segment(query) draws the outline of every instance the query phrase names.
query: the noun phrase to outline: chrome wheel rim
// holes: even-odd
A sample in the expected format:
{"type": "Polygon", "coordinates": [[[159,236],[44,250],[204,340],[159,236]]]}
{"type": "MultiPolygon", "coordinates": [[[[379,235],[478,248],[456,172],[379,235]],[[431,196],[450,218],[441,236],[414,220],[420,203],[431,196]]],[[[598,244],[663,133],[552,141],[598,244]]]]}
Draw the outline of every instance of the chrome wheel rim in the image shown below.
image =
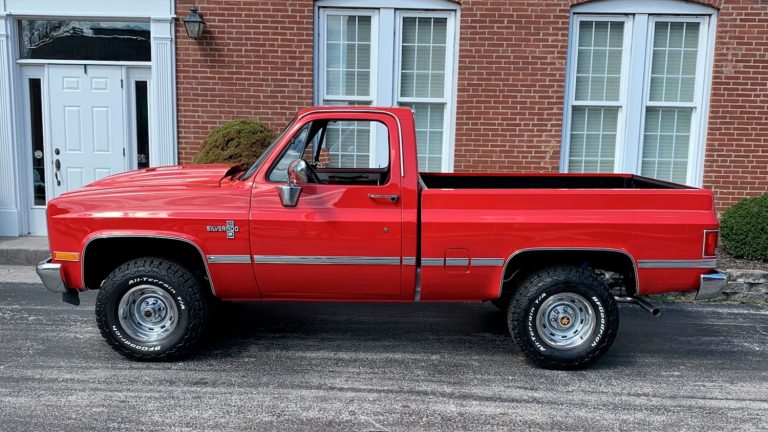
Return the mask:
{"type": "Polygon", "coordinates": [[[567,350],[577,348],[587,342],[595,329],[596,319],[594,308],[584,297],[573,293],[560,293],[552,296],[545,301],[539,309],[536,318],[536,326],[539,334],[546,344],[554,348],[567,350]]]}
{"type": "Polygon", "coordinates": [[[157,342],[167,337],[174,331],[178,324],[178,309],[172,297],[164,289],[151,285],[142,285],[130,289],[120,300],[118,311],[119,321],[124,331],[131,337],[142,342],[157,342]]]}

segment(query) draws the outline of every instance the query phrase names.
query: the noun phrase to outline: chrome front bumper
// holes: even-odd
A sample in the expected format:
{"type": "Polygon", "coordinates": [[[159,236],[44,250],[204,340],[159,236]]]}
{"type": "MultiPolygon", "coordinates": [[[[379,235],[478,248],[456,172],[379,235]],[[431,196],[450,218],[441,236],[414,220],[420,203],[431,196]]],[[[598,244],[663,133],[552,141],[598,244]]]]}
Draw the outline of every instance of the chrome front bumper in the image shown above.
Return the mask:
{"type": "Polygon", "coordinates": [[[68,290],[63,280],[61,273],[61,264],[55,264],[51,263],[51,257],[37,264],[36,271],[46,289],[52,292],[59,293],[66,293],[68,290]]]}
{"type": "Polygon", "coordinates": [[[719,296],[727,285],[727,275],[718,271],[714,271],[700,276],[700,285],[695,298],[698,300],[707,299],[711,299],[719,296]]]}

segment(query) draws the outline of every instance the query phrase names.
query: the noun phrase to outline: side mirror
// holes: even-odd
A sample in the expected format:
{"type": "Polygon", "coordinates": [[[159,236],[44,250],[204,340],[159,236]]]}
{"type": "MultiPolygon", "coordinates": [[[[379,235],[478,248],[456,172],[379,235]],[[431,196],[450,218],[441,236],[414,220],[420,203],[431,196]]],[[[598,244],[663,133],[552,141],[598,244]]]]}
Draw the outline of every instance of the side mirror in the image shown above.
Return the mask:
{"type": "Polygon", "coordinates": [[[291,162],[287,168],[288,178],[288,185],[296,185],[306,183],[308,182],[308,169],[306,161],[302,159],[298,159],[291,162]]]}
{"type": "Polygon", "coordinates": [[[288,180],[287,184],[278,186],[278,192],[283,206],[288,207],[296,207],[302,189],[300,185],[308,182],[307,165],[304,160],[298,159],[300,160],[295,160],[290,163],[287,170],[287,176],[288,180]]]}

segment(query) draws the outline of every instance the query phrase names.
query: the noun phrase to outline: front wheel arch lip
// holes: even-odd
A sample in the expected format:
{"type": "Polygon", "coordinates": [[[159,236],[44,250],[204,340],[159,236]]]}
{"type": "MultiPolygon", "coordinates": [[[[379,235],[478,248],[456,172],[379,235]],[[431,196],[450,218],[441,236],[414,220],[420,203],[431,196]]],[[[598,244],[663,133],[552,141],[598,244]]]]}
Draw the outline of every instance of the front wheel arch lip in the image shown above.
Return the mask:
{"type": "Polygon", "coordinates": [[[108,231],[100,231],[91,234],[82,242],[81,271],[81,281],[83,290],[87,289],[85,282],[86,280],[86,266],[87,250],[93,241],[103,239],[137,238],[160,239],[183,242],[193,246],[199,255],[204,267],[212,295],[217,297],[213,281],[205,254],[200,244],[199,239],[184,234],[169,232],[118,231],[114,232],[108,231]]]}

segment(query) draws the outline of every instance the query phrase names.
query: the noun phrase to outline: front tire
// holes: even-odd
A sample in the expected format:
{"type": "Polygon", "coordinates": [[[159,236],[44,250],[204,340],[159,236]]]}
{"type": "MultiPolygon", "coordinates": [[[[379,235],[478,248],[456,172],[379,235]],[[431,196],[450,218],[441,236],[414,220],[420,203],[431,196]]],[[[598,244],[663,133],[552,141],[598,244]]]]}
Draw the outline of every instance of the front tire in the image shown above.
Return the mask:
{"type": "Polygon", "coordinates": [[[522,352],[535,364],[549,369],[577,369],[589,366],[605,354],[615,339],[619,324],[618,309],[614,298],[605,284],[592,273],[584,269],[568,266],[555,266],[532,273],[525,278],[511,299],[507,316],[510,333],[522,352]]]}
{"type": "Polygon", "coordinates": [[[160,258],[138,258],[122,264],[107,277],[98,293],[95,312],[98,325],[102,335],[113,349],[126,357],[137,360],[174,360],[186,355],[198,344],[208,320],[208,302],[199,280],[187,269],[176,263],[160,258]]]}

